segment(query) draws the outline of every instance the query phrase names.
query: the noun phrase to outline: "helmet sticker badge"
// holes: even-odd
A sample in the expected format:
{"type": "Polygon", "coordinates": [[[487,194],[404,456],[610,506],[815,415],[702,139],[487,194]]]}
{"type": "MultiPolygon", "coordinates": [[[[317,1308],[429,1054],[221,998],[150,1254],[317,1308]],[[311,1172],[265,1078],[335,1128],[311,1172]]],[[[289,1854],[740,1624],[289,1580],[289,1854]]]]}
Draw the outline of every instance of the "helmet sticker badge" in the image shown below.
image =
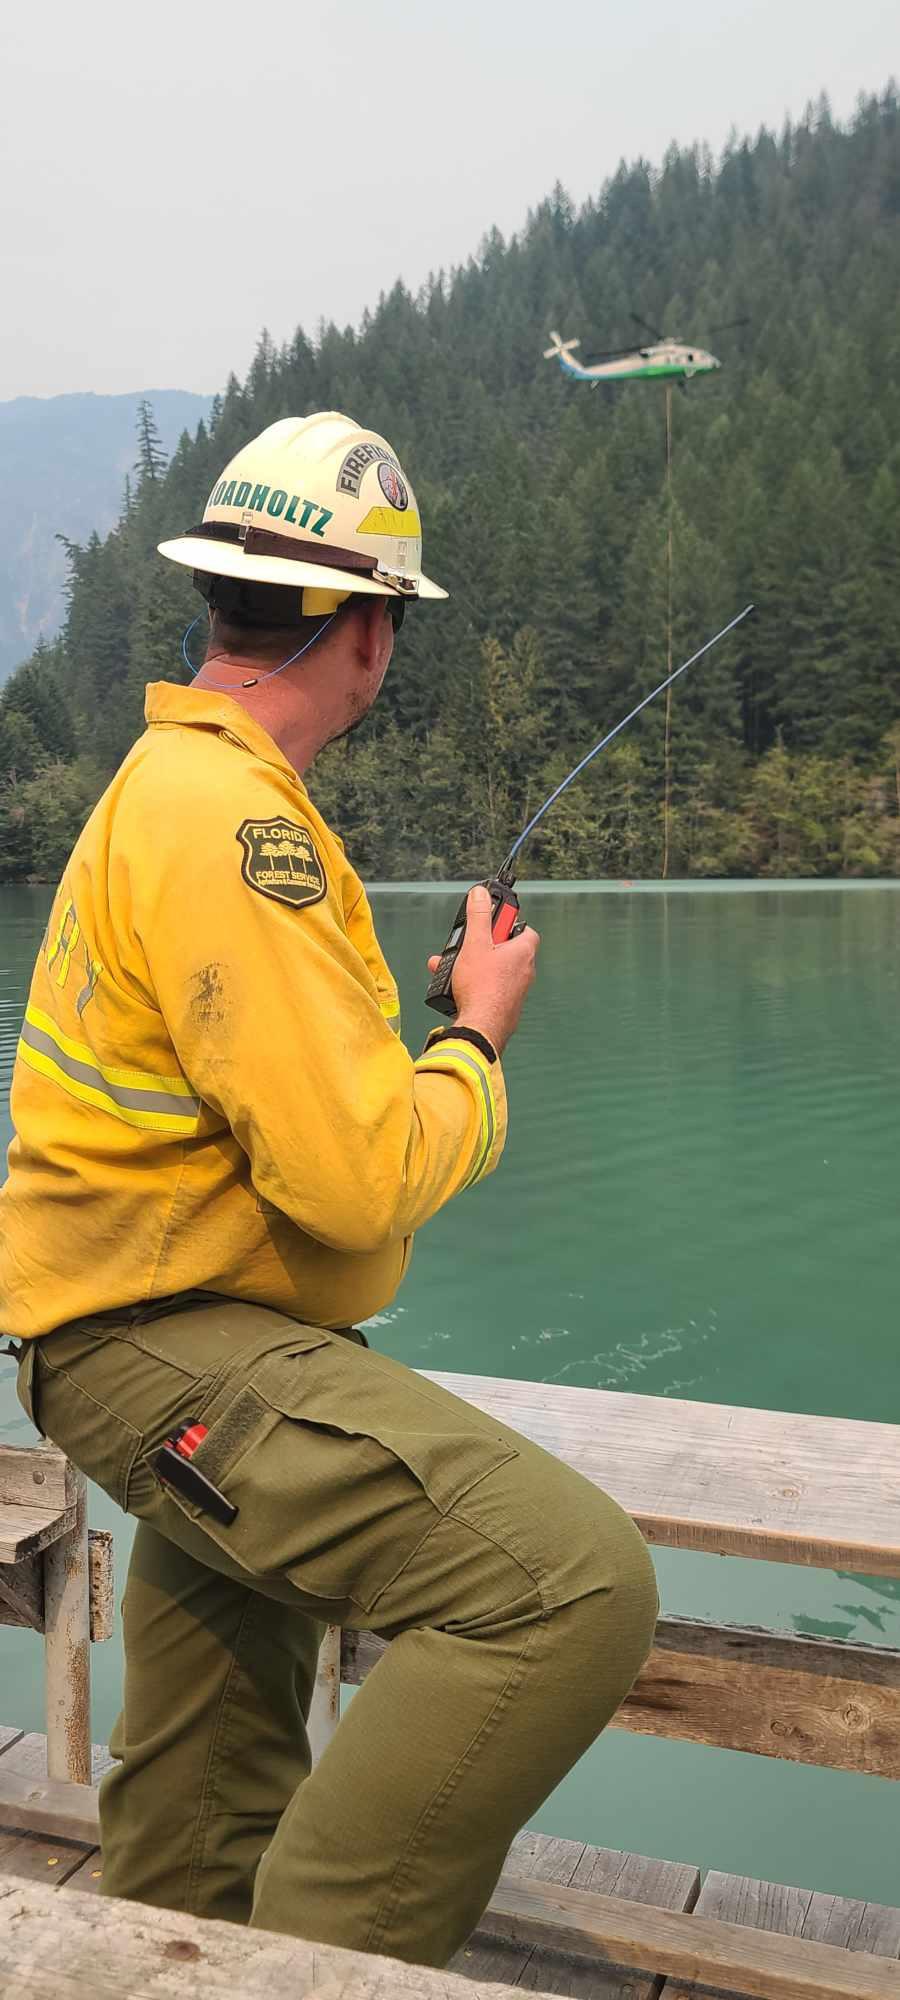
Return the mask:
{"type": "Polygon", "coordinates": [[[352,448],[343,459],[337,478],[337,491],[358,498],[362,477],[370,464],[384,462],[397,466],[397,461],[385,446],[364,440],[352,448]]]}
{"type": "Polygon", "coordinates": [[[378,463],[377,476],[383,493],[391,506],[401,512],[408,507],[408,492],[398,469],[389,462],[378,463]]]}

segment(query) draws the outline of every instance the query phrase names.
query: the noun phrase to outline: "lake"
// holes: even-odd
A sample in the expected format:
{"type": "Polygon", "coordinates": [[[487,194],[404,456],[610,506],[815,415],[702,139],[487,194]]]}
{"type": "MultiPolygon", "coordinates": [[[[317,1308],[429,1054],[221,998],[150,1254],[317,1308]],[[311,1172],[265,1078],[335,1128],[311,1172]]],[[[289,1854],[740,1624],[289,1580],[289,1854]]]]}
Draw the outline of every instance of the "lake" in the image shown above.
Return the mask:
{"type": "MultiPolygon", "coordinates": [[[[898,1418],[897,1124],[900,884],[525,885],[522,903],[544,937],[538,981],[506,1061],[512,1124],[499,1172],[426,1227],[399,1299],[370,1328],[373,1342],[413,1365],[878,1420],[898,1418]]],[[[545,1832],[894,1904],[899,1796],[891,1783],[610,1731],[546,1804],[536,1822],[545,1832]]],[[[656,1554],[665,1611],[900,1646],[900,1582],[662,1550],[656,1554]]],[[[434,1021],[422,1004],[425,955],[442,945],[458,896],[452,888],[394,884],[372,890],[377,925],[403,994],[405,1039],[414,1051],[434,1021]]],[[[0,1118],[8,1122],[5,1094],[30,971],[51,899],[48,889],[0,890],[0,1118]]],[[[42,1727],[41,1646],[30,1635],[0,1628],[0,1721],[42,1727]]],[[[117,1708],[121,1669],[118,1640],[94,1649],[94,1737],[105,1741],[117,1708]]],[[[0,1436],[23,1443],[29,1432],[12,1390],[13,1365],[0,1361],[0,1436]]],[[[94,1525],[116,1525],[121,1578],[130,1532],[103,1495],[94,1495],[94,1525]]]]}

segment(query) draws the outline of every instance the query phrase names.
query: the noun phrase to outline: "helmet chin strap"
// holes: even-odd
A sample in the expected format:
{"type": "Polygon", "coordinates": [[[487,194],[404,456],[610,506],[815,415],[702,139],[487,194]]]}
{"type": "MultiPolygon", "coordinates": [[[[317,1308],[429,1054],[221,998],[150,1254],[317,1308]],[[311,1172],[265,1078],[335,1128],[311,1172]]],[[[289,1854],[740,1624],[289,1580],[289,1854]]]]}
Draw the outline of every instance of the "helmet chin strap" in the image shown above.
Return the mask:
{"type": "MultiPolygon", "coordinates": [[[[262,684],[275,677],[303,656],[321,637],[333,621],[337,612],[332,612],[324,618],[318,630],[292,655],[275,668],[264,674],[240,682],[241,690],[247,690],[262,684]]],[[[189,625],[182,638],[182,655],[192,679],[196,679],[202,667],[194,667],[187,650],[187,642],[196,626],[204,616],[201,612],[189,625]]],[[[235,688],[224,684],[206,683],[212,690],[233,693],[235,688]]]]}

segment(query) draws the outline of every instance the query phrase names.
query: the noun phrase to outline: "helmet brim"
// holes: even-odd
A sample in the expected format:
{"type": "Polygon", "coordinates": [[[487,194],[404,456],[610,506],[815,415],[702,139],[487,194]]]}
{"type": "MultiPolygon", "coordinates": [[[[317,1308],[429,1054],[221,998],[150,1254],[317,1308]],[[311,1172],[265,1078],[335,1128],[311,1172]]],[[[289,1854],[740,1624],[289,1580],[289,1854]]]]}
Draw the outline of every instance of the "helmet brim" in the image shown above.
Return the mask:
{"type": "Polygon", "coordinates": [[[248,556],[239,545],[197,535],[177,538],[158,544],[158,553],[187,568],[249,581],[253,580],[295,589],[305,587],[408,600],[445,600],[450,593],[424,575],[419,575],[416,593],[399,591],[374,579],[314,562],[256,554],[248,556]]]}

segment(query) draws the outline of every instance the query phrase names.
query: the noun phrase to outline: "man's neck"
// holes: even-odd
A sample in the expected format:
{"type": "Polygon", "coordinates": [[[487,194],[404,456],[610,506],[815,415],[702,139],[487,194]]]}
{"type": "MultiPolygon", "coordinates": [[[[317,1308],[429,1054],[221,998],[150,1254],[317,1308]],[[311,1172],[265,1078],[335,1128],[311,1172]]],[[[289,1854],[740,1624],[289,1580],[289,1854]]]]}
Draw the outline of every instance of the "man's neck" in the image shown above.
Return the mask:
{"type": "Polygon", "coordinates": [[[280,663],[277,658],[242,656],[221,653],[205,661],[192,685],[226,693],[266,731],[301,777],[320,750],[338,731],[321,711],[312,686],[302,684],[300,674],[294,677],[289,667],[283,674],[278,671],[280,663]]]}

